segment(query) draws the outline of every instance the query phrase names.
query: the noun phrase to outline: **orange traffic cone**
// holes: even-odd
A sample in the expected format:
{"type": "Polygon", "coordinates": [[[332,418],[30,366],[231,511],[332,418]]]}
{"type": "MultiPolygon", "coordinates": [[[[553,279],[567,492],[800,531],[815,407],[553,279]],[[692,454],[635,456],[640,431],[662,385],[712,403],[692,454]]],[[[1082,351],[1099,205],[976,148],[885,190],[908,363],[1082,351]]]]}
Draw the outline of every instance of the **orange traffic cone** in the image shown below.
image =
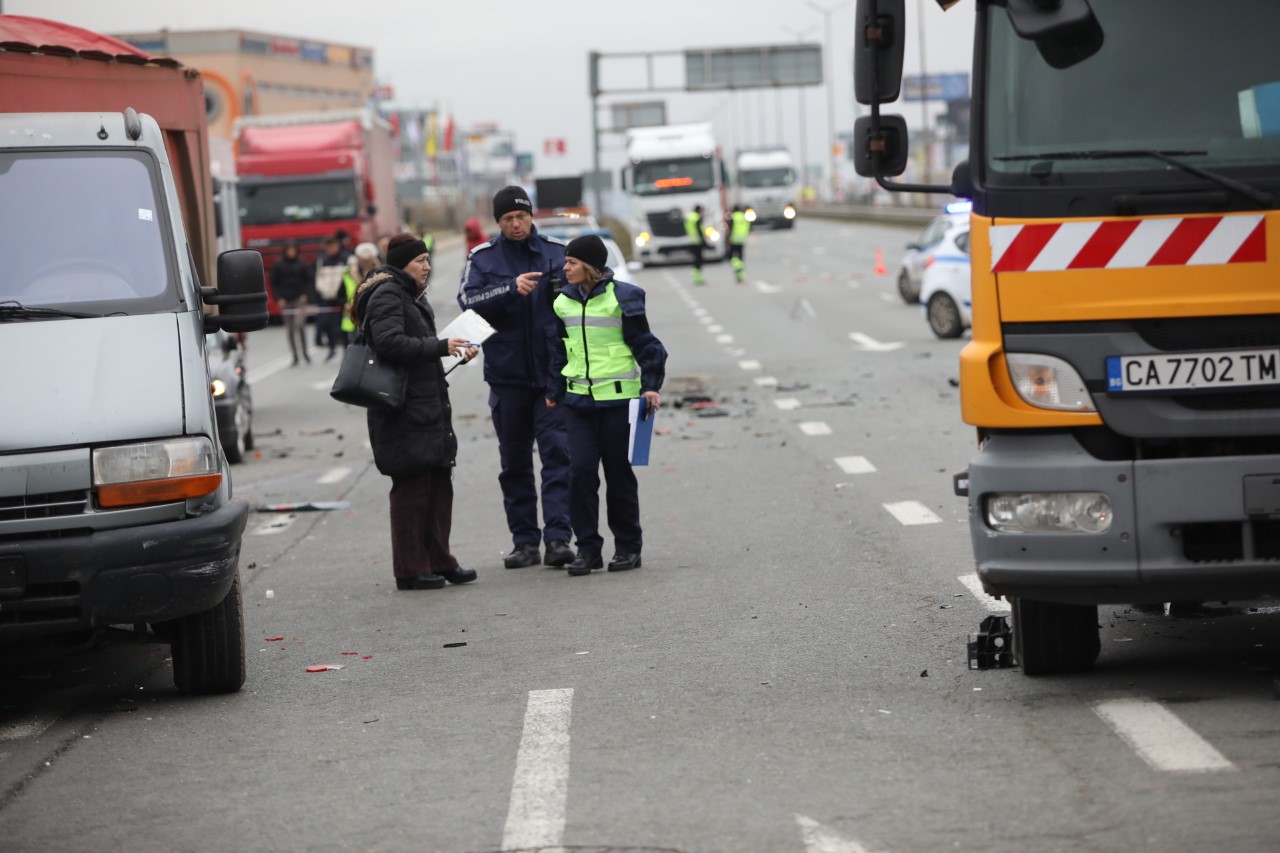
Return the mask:
{"type": "Polygon", "coordinates": [[[884,276],[888,274],[888,272],[885,266],[883,253],[882,249],[878,248],[875,251],[875,263],[874,274],[877,276],[884,276]]]}

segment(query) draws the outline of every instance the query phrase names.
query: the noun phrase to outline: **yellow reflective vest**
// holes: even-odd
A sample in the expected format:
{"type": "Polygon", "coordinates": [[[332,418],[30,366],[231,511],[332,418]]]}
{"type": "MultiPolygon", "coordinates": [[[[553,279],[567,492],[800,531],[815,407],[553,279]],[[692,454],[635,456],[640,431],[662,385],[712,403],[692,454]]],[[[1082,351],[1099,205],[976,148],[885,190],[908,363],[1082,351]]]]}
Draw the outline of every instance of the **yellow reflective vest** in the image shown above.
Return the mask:
{"type": "Polygon", "coordinates": [[[684,222],[685,230],[691,244],[700,244],[704,242],[700,227],[701,215],[696,211],[690,211],[686,216],[684,222]]]}
{"type": "Polygon", "coordinates": [[[731,216],[730,242],[735,245],[745,244],[748,236],[751,225],[744,212],[740,211],[734,211],[731,216]]]}
{"type": "Polygon", "coordinates": [[[567,392],[591,397],[597,400],[612,400],[636,398],[641,395],[641,373],[630,347],[624,341],[622,328],[623,314],[614,291],[614,282],[610,281],[603,291],[584,302],[575,299],[562,292],[553,303],[553,308],[566,328],[565,343],[567,362],[562,372],[566,379],[567,392]]]}

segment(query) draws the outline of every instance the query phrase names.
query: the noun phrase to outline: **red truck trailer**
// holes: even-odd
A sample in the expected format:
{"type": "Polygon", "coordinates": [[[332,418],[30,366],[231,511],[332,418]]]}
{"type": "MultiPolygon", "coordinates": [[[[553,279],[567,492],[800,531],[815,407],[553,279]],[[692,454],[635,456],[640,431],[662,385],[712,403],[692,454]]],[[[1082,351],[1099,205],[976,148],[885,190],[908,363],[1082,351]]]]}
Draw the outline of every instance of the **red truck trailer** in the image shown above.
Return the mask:
{"type": "MultiPolygon", "coordinates": [[[[343,229],[355,240],[374,242],[381,235],[395,233],[399,218],[393,173],[394,153],[391,124],[369,110],[355,110],[269,116],[241,117],[236,124],[237,157],[243,246],[261,251],[267,271],[282,254],[285,243],[297,242],[303,260],[312,263],[322,251],[323,239],[343,229]]],[[[272,313],[279,310],[273,297],[270,301],[272,313]]]]}

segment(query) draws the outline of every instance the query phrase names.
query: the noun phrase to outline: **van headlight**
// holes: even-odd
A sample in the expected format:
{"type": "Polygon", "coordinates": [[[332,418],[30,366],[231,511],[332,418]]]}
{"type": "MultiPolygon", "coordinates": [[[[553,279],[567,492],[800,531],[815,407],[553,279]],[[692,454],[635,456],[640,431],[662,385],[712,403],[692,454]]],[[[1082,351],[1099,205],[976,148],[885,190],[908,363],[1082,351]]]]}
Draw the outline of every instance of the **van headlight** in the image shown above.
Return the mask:
{"type": "Polygon", "coordinates": [[[218,457],[210,440],[205,437],[185,437],[162,440],[141,442],[94,449],[92,453],[93,482],[98,505],[104,507],[119,507],[178,501],[210,494],[220,488],[222,477],[218,465],[218,457]]]}
{"type": "Polygon", "coordinates": [[[720,233],[716,228],[708,226],[704,229],[704,233],[707,239],[711,242],[718,242],[720,238],[720,233]]]}
{"type": "Polygon", "coordinates": [[[1110,529],[1113,516],[1111,504],[1108,495],[1098,492],[1047,492],[1043,493],[996,493],[986,497],[986,521],[991,528],[1003,532],[1032,533],[1103,533],[1110,529]]]}
{"type": "Polygon", "coordinates": [[[749,208],[745,212],[745,217],[748,222],[755,222],[757,218],[756,210],[749,208]]]}
{"type": "Polygon", "coordinates": [[[788,220],[796,218],[796,210],[792,205],[788,204],[783,208],[783,216],[788,220]]]}
{"type": "Polygon", "coordinates": [[[1025,402],[1038,408],[1061,411],[1080,412],[1096,412],[1092,398],[1076,369],[1060,358],[1042,354],[1006,353],[1006,362],[1016,391],[1025,402]]]}
{"type": "Polygon", "coordinates": [[[651,235],[649,232],[641,231],[635,239],[635,243],[638,248],[643,248],[651,241],[651,235]]]}

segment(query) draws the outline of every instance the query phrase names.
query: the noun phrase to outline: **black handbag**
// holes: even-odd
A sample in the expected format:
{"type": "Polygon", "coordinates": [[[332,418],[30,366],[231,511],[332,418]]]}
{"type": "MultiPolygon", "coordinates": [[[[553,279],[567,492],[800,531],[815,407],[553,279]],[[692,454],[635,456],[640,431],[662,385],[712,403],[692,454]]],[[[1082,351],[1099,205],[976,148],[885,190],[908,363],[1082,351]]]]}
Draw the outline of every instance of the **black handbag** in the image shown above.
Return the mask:
{"type": "Polygon", "coordinates": [[[383,361],[367,343],[364,329],[359,329],[354,340],[346,349],[336,378],[330,392],[331,396],[338,401],[367,408],[399,409],[404,403],[408,373],[401,366],[383,361]]]}

